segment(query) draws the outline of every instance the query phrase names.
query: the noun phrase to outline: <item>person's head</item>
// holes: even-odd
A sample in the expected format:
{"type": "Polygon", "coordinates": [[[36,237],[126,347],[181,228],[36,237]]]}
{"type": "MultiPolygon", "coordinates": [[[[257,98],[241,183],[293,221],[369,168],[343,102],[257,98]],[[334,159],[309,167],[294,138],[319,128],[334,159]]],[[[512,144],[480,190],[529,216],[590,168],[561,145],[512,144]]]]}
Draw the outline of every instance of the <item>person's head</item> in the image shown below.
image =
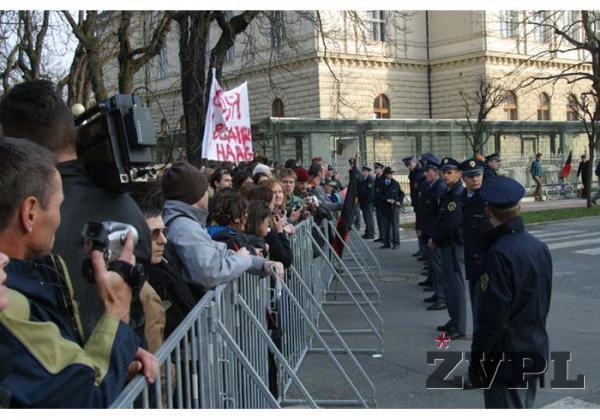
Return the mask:
{"type": "Polygon", "coordinates": [[[146,204],[142,204],[140,207],[148,225],[151,235],[152,252],[151,261],[152,264],[158,264],[161,262],[167,242],[166,233],[166,227],[162,218],[162,210],[158,207],[146,204]]]}
{"type": "Polygon", "coordinates": [[[56,168],[56,159],[53,153],[47,149],[27,140],[26,139],[0,138],[0,251],[12,258],[25,259],[49,254],[54,245],[55,233],[60,223],[60,207],[63,201],[62,180],[56,168]]]}
{"type": "Polygon", "coordinates": [[[499,154],[498,153],[494,153],[486,157],[486,162],[488,166],[489,167],[494,170],[499,170],[501,166],[502,161],[499,154]]]}
{"type": "Polygon", "coordinates": [[[272,211],[264,201],[260,200],[251,200],[248,204],[247,217],[246,221],[245,232],[262,238],[266,237],[269,231],[269,224],[271,219],[272,211]]]}
{"type": "Polygon", "coordinates": [[[232,179],[233,187],[237,189],[239,189],[242,185],[247,184],[253,184],[254,182],[251,173],[243,169],[237,169],[233,174],[232,179]]]}
{"type": "Polygon", "coordinates": [[[429,182],[433,182],[439,178],[439,170],[437,167],[431,166],[426,166],[424,172],[425,179],[429,182]]]}
{"type": "Polygon", "coordinates": [[[497,226],[519,216],[521,211],[520,201],[525,194],[525,188],[518,182],[512,178],[501,176],[495,176],[487,179],[480,190],[480,196],[486,203],[486,212],[493,226],[497,226]]]}
{"type": "Polygon", "coordinates": [[[271,188],[264,184],[262,184],[254,187],[251,191],[249,195],[249,200],[257,200],[262,201],[268,206],[272,209],[274,208],[274,195],[271,188]]]}
{"type": "Polygon", "coordinates": [[[261,184],[270,178],[268,175],[262,172],[257,172],[252,177],[254,184],[258,185],[261,184]]]}
{"type": "Polygon", "coordinates": [[[535,158],[536,156],[536,160],[541,160],[542,156],[543,156],[542,153],[538,153],[540,152],[536,153],[535,158]]]}
{"type": "Polygon", "coordinates": [[[409,171],[413,171],[417,166],[417,161],[415,157],[411,155],[404,158],[402,160],[405,165],[409,170],[409,171]]]}
{"type": "Polygon", "coordinates": [[[3,310],[7,308],[9,304],[6,287],[4,285],[7,277],[6,273],[4,269],[8,263],[9,259],[7,255],[1,252],[0,253],[0,310],[3,310]]]}
{"type": "Polygon", "coordinates": [[[297,178],[296,173],[291,169],[287,168],[284,169],[280,178],[284,193],[288,196],[290,196],[293,194],[297,178]]]}
{"type": "Polygon", "coordinates": [[[243,230],[245,224],[247,207],[247,202],[240,192],[230,188],[224,189],[215,194],[213,198],[212,211],[213,211],[212,218],[218,225],[231,227],[237,230],[243,230]]]}
{"type": "Polygon", "coordinates": [[[386,180],[387,179],[392,179],[393,177],[394,172],[392,168],[388,166],[384,168],[382,173],[386,180]]]}
{"type": "Polygon", "coordinates": [[[206,177],[199,169],[192,165],[184,162],[175,162],[170,168],[165,171],[161,181],[161,186],[164,198],[167,200],[174,200],[182,202],[201,209],[208,210],[208,181],[206,177]]]}
{"type": "Polygon", "coordinates": [[[334,190],[334,186],[331,182],[327,182],[323,184],[323,187],[326,193],[326,194],[330,195],[333,191],[334,190]]]}
{"type": "Polygon", "coordinates": [[[374,165],[374,170],[376,175],[381,175],[383,171],[384,167],[381,163],[377,162],[375,162],[374,165]]]}
{"type": "Polygon", "coordinates": [[[583,162],[587,161],[587,156],[585,155],[581,155],[581,161],[583,162]]]}
{"type": "Polygon", "coordinates": [[[297,160],[295,159],[288,159],[285,163],[285,165],[284,165],[286,169],[294,169],[297,165],[297,160]]]}
{"type": "Polygon", "coordinates": [[[302,194],[306,193],[307,188],[307,184],[309,177],[308,171],[301,167],[298,167],[293,170],[296,174],[297,178],[296,182],[296,186],[295,186],[298,193],[302,194]]]}
{"type": "Polygon", "coordinates": [[[264,184],[266,187],[270,188],[273,194],[273,208],[283,208],[285,205],[285,197],[282,184],[280,181],[274,178],[269,178],[264,184]]]}
{"type": "Polygon", "coordinates": [[[368,166],[363,166],[361,170],[361,173],[362,177],[367,177],[369,176],[371,172],[371,168],[367,167],[368,166]]]}
{"type": "Polygon", "coordinates": [[[11,88],[0,103],[0,123],[2,127],[2,136],[28,139],[35,143],[52,151],[59,161],[71,160],[76,158],[76,132],[73,116],[53,83],[47,80],[34,80],[21,83],[11,88]]]}
{"type": "Polygon", "coordinates": [[[324,167],[320,162],[318,163],[313,163],[310,167],[308,171],[309,178],[309,182],[315,185],[318,185],[323,177],[324,177],[325,172],[324,167]]]}
{"type": "Polygon", "coordinates": [[[270,168],[267,164],[263,163],[259,163],[254,166],[252,173],[253,177],[260,173],[264,174],[265,176],[269,177],[273,176],[270,168]]]}
{"type": "Polygon", "coordinates": [[[482,185],[484,168],[484,164],[481,160],[475,159],[467,159],[460,164],[458,168],[462,173],[462,179],[468,191],[472,192],[479,189],[482,185]]]}
{"type": "Polygon", "coordinates": [[[210,178],[210,184],[213,189],[216,192],[222,189],[227,188],[232,188],[232,177],[228,169],[224,168],[217,168],[213,173],[210,178]]]}
{"type": "Polygon", "coordinates": [[[444,181],[448,186],[452,186],[460,181],[461,176],[461,172],[458,168],[460,164],[455,159],[448,157],[444,157],[441,162],[441,168],[442,174],[444,181]]]}

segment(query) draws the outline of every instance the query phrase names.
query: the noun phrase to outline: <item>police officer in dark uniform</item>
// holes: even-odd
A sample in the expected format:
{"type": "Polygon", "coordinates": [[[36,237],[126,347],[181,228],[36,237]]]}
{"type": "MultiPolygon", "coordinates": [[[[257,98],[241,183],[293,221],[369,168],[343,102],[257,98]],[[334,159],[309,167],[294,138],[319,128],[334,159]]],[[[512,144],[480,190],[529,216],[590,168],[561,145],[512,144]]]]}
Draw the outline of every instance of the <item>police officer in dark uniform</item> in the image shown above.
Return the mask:
{"type": "Polygon", "coordinates": [[[492,176],[497,176],[501,163],[501,159],[499,153],[494,153],[489,155],[484,159],[486,159],[484,171],[484,178],[492,176]]]}
{"type": "Polygon", "coordinates": [[[400,243],[399,232],[399,225],[400,209],[405,195],[397,181],[392,176],[394,172],[391,167],[385,167],[383,171],[384,180],[380,190],[376,196],[381,203],[381,212],[383,219],[383,233],[384,243],[381,248],[388,248],[397,249],[400,243]]]}
{"type": "Polygon", "coordinates": [[[478,316],[478,327],[473,338],[469,376],[473,385],[484,389],[485,408],[530,408],[534,405],[538,382],[543,380],[543,374],[547,366],[549,343],[546,324],[551,299],[552,279],[552,258],[547,246],[526,231],[520,213],[519,201],[525,195],[525,188],[516,181],[508,177],[498,176],[487,179],[480,190],[480,197],[487,202],[486,212],[494,228],[487,234],[488,246],[484,259],[484,272],[480,277],[480,302],[478,316]]]}
{"type": "MultiPolygon", "coordinates": [[[[439,214],[440,198],[444,196],[447,188],[439,174],[440,162],[436,156],[430,155],[430,157],[423,162],[424,174],[424,179],[420,185],[417,210],[419,214],[417,226],[417,231],[420,239],[426,244],[433,235],[436,227],[439,214]]],[[[430,310],[441,310],[446,309],[445,293],[442,281],[442,269],[441,254],[439,248],[431,249],[426,246],[425,250],[429,268],[429,277],[434,293],[431,297],[424,299],[424,302],[433,304],[426,309],[430,310]]]]}
{"type": "MultiPolygon", "coordinates": [[[[416,157],[411,155],[404,158],[402,160],[409,171],[410,196],[411,200],[411,205],[415,213],[416,219],[418,216],[416,209],[418,202],[418,197],[419,187],[424,178],[424,172],[421,163],[417,161],[416,157]]],[[[422,248],[420,246],[417,252],[412,256],[416,257],[420,256],[422,252],[422,248]]]]}
{"type": "Polygon", "coordinates": [[[383,217],[381,213],[383,204],[378,197],[382,187],[384,179],[383,172],[384,167],[380,162],[375,162],[373,166],[375,173],[375,183],[374,181],[375,196],[374,203],[376,220],[378,229],[378,233],[379,237],[373,242],[384,242],[383,233],[383,217]]]}
{"type": "Polygon", "coordinates": [[[448,157],[441,160],[441,168],[444,180],[448,188],[440,201],[438,218],[435,231],[428,243],[430,249],[435,250],[439,248],[442,261],[442,275],[447,308],[450,319],[445,325],[438,326],[438,330],[443,331],[452,339],[464,338],[466,331],[466,307],[464,266],[462,196],[463,188],[458,162],[452,158],[448,157]]]}
{"type": "Polygon", "coordinates": [[[374,239],[374,226],[373,205],[375,192],[374,183],[374,178],[370,175],[371,168],[363,165],[358,185],[358,199],[360,208],[362,212],[363,218],[365,225],[365,231],[362,237],[365,239],[374,239]]]}
{"type": "Polygon", "coordinates": [[[492,227],[485,213],[485,203],[480,196],[480,190],[483,180],[484,163],[480,160],[472,159],[467,159],[460,164],[459,168],[462,172],[462,176],[465,187],[463,194],[463,213],[464,255],[466,279],[468,280],[473,322],[473,329],[477,330],[477,313],[479,297],[479,279],[483,271],[484,241],[485,235],[492,227]]]}

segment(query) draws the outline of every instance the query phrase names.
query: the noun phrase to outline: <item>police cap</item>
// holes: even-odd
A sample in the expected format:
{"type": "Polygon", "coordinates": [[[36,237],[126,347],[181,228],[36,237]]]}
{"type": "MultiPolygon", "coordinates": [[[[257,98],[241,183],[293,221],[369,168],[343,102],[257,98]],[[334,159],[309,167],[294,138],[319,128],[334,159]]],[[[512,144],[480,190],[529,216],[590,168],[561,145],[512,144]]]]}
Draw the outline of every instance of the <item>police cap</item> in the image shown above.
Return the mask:
{"type": "Polygon", "coordinates": [[[441,162],[441,170],[444,171],[449,170],[458,169],[460,163],[454,159],[450,157],[444,157],[441,162]]]}
{"type": "Polygon", "coordinates": [[[391,167],[387,166],[388,167],[385,167],[383,171],[383,175],[393,174],[394,172],[394,171],[391,167]]]}
{"type": "Polygon", "coordinates": [[[499,154],[498,153],[494,153],[485,157],[486,161],[501,161],[501,158],[499,154]]]}
{"type": "Polygon", "coordinates": [[[430,154],[428,158],[422,161],[424,169],[428,169],[432,168],[435,169],[439,169],[440,167],[440,161],[438,157],[434,155],[430,154]]]}
{"type": "Polygon", "coordinates": [[[469,176],[474,176],[483,173],[484,168],[484,164],[482,161],[475,159],[471,158],[462,162],[457,168],[462,171],[464,175],[469,176]]]}
{"type": "Polygon", "coordinates": [[[372,169],[371,168],[367,166],[363,166],[362,168],[362,172],[363,171],[371,172],[372,169]]]}
{"type": "Polygon", "coordinates": [[[518,204],[525,194],[525,188],[518,182],[511,178],[503,176],[487,177],[480,190],[480,197],[491,206],[496,208],[503,209],[514,207],[518,204]]]}
{"type": "Polygon", "coordinates": [[[380,164],[382,163],[376,162],[375,162],[373,166],[376,169],[380,168],[384,168],[384,165],[380,164]]]}

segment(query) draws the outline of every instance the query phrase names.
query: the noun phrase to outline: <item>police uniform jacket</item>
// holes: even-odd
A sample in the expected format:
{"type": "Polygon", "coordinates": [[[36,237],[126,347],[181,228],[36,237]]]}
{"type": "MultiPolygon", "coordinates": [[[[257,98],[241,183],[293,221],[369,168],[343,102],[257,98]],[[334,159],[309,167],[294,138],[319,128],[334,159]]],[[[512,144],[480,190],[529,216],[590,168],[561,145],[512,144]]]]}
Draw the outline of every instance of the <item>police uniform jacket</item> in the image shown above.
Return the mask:
{"type": "Polygon", "coordinates": [[[408,176],[410,184],[410,192],[411,204],[414,209],[418,204],[418,197],[421,181],[423,181],[425,177],[424,175],[424,171],[421,166],[417,166],[414,170],[410,172],[408,176]]]}
{"type": "Polygon", "coordinates": [[[462,195],[463,202],[463,216],[464,222],[463,227],[465,268],[467,280],[479,280],[482,270],[484,253],[485,237],[486,233],[493,228],[485,212],[485,201],[479,196],[479,190],[474,191],[473,195],[469,198],[465,188],[462,195]]]}
{"type": "Polygon", "coordinates": [[[484,179],[488,177],[496,176],[498,175],[497,172],[486,164],[484,168],[484,179]]]}
{"type": "Polygon", "coordinates": [[[435,229],[432,236],[434,243],[438,246],[443,246],[453,244],[463,245],[463,235],[462,231],[463,227],[462,200],[463,185],[460,180],[450,187],[441,197],[439,207],[439,214],[437,220],[435,229]]]}
{"type": "Polygon", "coordinates": [[[480,302],[478,323],[479,329],[474,333],[472,347],[473,357],[479,357],[482,352],[496,354],[505,353],[505,358],[512,361],[503,362],[500,366],[496,380],[509,385],[522,383],[519,365],[525,363],[524,371],[539,372],[543,370],[548,357],[549,341],[546,329],[546,321],[550,306],[552,285],[552,262],[551,255],[546,245],[526,231],[521,217],[517,217],[493,229],[488,235],[490,245],[485,255],[484,262],[485,271],[480,277],[480,302]]]}
{"type": "Polygon", "coordinates": [[[398,182],[392,178],[387,186],[384,179],[379,192],[376,196],[381,204],[382,212],[387,215],[391,215],[394,206],[386,201],[386,200],[390,199],[401,202],[403,201],[405,195],[400,186],[398,182]]]}
{"type": "Polygon", "coordinates": [[[447,187],[445,183],[439,178],[431,184],[424,179],[420,184],[417,211],[419,215],[417,218],[417,229],[422,231],[424,236],[423,239],[428,240],[432,235],[435,229],[439,212],[439,206],[441,197],[445,194],[447,187]]]}
{"type": "Polygon", "coordinates": [[[10,301],[9,307],[0,312],[0,352],[12,354],[12,372],[0,381],[0,387],[7,389],[11,395],[11,408],[106,408],[116,399],[125,385],[128,365],[136,355],[140,340],[132,329],[114,316],[106,314],[102,315],[89,338],[84,340],[76,304],[73,299],[73,288],[65,266],[58,257],[50,256],[29,261],[12,259],[6,268],[8,293],[10,301]]]}
{"type": "Polygon", "coordinates": [[[365,178],[361,177],[358,181],[358,198],[360,206],[366,206],[373,203],[375,196],[375,179],[370,174],[365,178]]]}
{"type": "Polygon", "coordinates": [[[383,185],[385,178],[383,175],[378,175],[380,176],[375,176],[374,181],[374,206],[376,207],[382,207],[385,201],[381,201],[381,193],[383,185]]]}

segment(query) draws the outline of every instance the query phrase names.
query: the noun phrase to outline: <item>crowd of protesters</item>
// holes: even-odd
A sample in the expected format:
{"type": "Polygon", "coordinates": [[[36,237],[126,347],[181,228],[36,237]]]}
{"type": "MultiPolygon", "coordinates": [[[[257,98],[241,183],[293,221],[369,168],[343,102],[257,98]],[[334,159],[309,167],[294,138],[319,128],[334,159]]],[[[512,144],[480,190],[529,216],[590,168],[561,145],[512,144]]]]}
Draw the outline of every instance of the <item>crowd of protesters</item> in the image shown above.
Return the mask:
{"type": "Polygon", "coordinates": [[[109,406],[135,374],[142,373],[152,384],[158,374],[158,361],[153,354],[209,289],[229,282],[247,272],[281,279],[293,259],[290,243],[297,223],[316,213],[330,217],[341,209],[340,186],[330,165],[316,157],[307,168],[292,159],[279,166],[262,157],[239,165],[225,164],[199,168],[184,162],[173,163],[153,182],[130,194],[109,192],[94,183],[77,155],[78,132],[70,111],[50,81],[37,80],[18,84],[0,101],[0,359],[0,407],[69,407],[84,408],[109,406]],[[101,251],[85,252],[82,230],[88,221],[115,221],[129,224],[137,229],[137,242],[129,232],[117,265],[107,264],[101,251]],[[131,286],[133,276],[143,275],[141,288],[131,286]],[[91,276],[81,268],[91,260],[91,276]]]}

